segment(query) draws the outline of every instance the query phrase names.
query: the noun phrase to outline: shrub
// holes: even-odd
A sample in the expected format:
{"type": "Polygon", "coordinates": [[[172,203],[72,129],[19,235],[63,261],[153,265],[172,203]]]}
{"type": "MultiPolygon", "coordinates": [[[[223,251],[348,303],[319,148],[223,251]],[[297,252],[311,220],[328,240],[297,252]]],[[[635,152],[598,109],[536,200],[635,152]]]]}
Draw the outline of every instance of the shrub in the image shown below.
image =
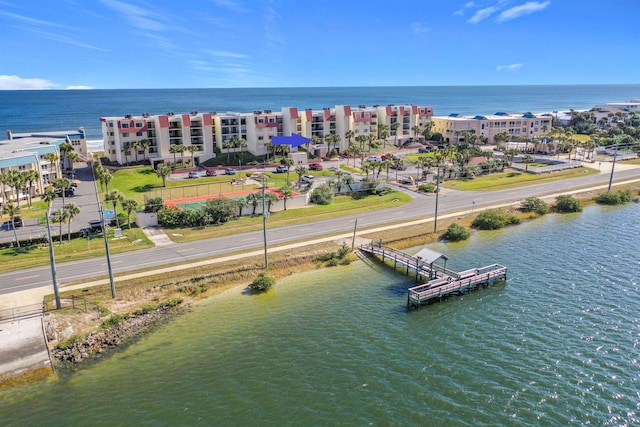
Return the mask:
{"type": "Polygon", "coordinates": [[[474,219],[472,223],[472,227],[477,229],[484,230],[490,230],[503,228],[507,224],[508,218],[504,211],[498,210],[488,210],[482,212],[474,219]]]}
{"type": "Polygon", "coordinates": [[[258,275],[258,277],[251,282],[249,286],[253,291],[260,292],[268,291],[275,283],[275,279],[263,272],[258,275]]]}
{"type": "Polygon", "coordinates": [[[423,192],[432,193],[436,191],[436,185],[432,183],[428,183],[426,184],[421,184],[418,186],[418,190],[423,192]]]}
{"type": "Polygon", "coordinates": [[[441,238],[451,241],[460,241],[468,239],[470,236],[470,232],[464,227],[456,223],[452,223],[442,235],[441,238]]]}
{"type": "Polygon", "coordinates": [[[581,212],[582,210],[582,206],[580,201],[574,197],[569,195],[561,195],[556,198],[556,203],[554,208],[556,212],[562,213],[581,212]]]}
{"type": "Polygon", "coordinates": [[[107,329],[119,325],[126,318],[122,315],[114,314],[100,324],[102,329],[107,329]]]}
{"type": "Polygon", "coordinates": [[[347,244],[343,242],[338,250],[338,255],[337,253],[338,258],[342,259],[348,255],[350,253],[351,249],[347,244]]]}
{"type": "Polygon", "coordinates": [[[328,205],[332,203],[334,199],[334,193],[328,184],[323,184],[313,190],[311,194],[311,202],[315,204],[322,205],[328,205]]]}
{"type": "Polygon", "coordinates": [[[146,201],[144,209],[144,212],[149,213],[158,212],[163,206],[164,200],[160,197],[154,197],[156,198],[151,198],[146,201]]]}
{"type": "Polygon", "coordinates": [[[544,215],[548,212],[549,208],[547,204],[542,200],[536,197],[529,197],[522,202],[520,209],[524,212],[534,212],[540,215],[544,215]]]}
{"type": "Polygon", "coordinates": [[[611,205],[616,205],[628,203],[631,199],[631,192],[628,190],[624,191],[612,192],[603,193],[597,196],[595,200],[598,204],[611,205]]]}

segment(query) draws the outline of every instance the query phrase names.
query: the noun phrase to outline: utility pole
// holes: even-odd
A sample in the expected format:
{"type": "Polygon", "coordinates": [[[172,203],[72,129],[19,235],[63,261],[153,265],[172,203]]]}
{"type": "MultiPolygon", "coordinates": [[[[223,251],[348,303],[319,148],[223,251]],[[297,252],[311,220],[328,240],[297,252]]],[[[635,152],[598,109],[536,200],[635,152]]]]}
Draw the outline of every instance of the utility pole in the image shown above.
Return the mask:
{"type": "Polygon", "coordinates": [[[107,262],[112,298],[116,299],[116,290],[114,280],[112,267],[110,255],[109,245],[106,226],[103,211],[102,206],[103,205],[99,204],[100,213],[103,235],[104,235],[105,247],[107,262]]]}
{"type": "Polygon", "coordinates": [[[267,240],[266,225],[266,221],[268,214],[265,209],[265,197],[266,177],[263,176],[262,181],[262,205],[263,227],[264,251],[264,266],[265,270],[268,270],[268,261],[267,240]]]}
{"type": "Polygon", "coordinates": [[[437,229],[438,208],[439,189],[440,181],[440,168],[439,164],[437,168],[436,187],[436,195],[435,206],[434,227],[434,231],[432,232],[436,233],[437,229]]]}
{"type": "Polygon", "coordinates": [[[57,276],[55,262],[54,251],[52,239],[51,234],[50,219],[49,217],[50,213],[50,209],[47,209],[46,217],[46,221],[48,237],[50,263],[52,278],[53,288],[56,305],[56,309],[61,309],[61,304],[60,299],[57,282],[57,276]]]}
{"type": "Polygon", "coordinates": [[[616,144],[614,153],[611,171],[608,188],[608,192],[611,192],[613,177],[614,173],[614,169],[616,161],[617,153],[618,149],[618,145],[616,144]]]}
{"type": "Polygon", "coordinates": [[[357,227],[357,219],[356,217],[355,221],[353,234],[351,250],[353,251],[354,250],[355,242],[357,227]]]}

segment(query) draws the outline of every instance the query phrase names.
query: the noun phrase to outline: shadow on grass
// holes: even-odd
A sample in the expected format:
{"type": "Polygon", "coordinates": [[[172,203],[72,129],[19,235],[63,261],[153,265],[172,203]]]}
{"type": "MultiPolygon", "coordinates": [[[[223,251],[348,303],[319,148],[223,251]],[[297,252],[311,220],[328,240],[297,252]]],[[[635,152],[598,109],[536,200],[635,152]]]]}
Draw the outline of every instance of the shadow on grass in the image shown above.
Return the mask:
{"type": "Polygon", "coordinates": [[[37,247],[37,245],[31,245],[29,246],[23,246],[19,248],[14,248],[6,250],[5,254],[9,256],[19,256],[34,251],[37,247]]]}
{"type": "Polygon", "coordinates": [[[155,175],[156,173],[154,169],[150,168],[146,168],[138,171],[139,174],[148,175],[155,175]]]}
{"type": "Polygon", "coordinates": [[[132,190],[139,193],[144,192],[148,192],[157,188],[161,188],[160,187],[154,184],[145,184],[145,185],[133,187],[132,190]]]}

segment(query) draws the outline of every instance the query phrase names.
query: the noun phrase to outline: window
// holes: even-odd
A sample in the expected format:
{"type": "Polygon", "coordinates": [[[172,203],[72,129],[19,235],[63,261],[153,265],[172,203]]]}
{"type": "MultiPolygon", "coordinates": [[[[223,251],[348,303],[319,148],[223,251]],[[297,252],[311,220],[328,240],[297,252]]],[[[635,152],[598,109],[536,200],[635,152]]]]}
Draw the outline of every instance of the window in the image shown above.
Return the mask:
{"type": "Polygon", "coordinates": [[[112,137],[114,136],[114,132],[109,132],[109,136],[113,136],[112,137]]]}
{"type": "Polygon", "coordinates": [[[259,124],[263,124],[264,123],[264,119],[263,118],[259,118],[258,121],[259,124]]]}
{"type": "Polygon", "coordinates": [[[261,141],[265,138],[263,136],[259,136],[258,139],[260,141],[261,141]]]}
{"type": "Polygon", "coordinates": [[[113,127],[113,123],[111,122],[110,122],[107,124],[109,125],[107,126],[112,128],[113,127]]]}
{"type": "Polygon", "coordinates": [[[269,118],[269,123],[275,123],[275,119],[273,118],[269,118]]]}
{"type": "Polygon", "coordinates": [[[136,136],[141,137],[142,136],[142,132],[138,132],[137,131],[136,136]]]}
{"type": "Polygon", "coordinates": [[[139,123],[135,123],[135,127],[138,128],[142,128],[143,126],[143,124],[138,122],[139,123]]]}
{"type": "Polygon", "coordinates": [[[125,138],[129,137],[129,133],[124,133],[123,132],[122,137],[125,138]]]}
{"type": "Polygon", "coordinates": [[[129,124],[127,123],[122,123],[121,126],[123,128],[129,128],[129,124]]]}

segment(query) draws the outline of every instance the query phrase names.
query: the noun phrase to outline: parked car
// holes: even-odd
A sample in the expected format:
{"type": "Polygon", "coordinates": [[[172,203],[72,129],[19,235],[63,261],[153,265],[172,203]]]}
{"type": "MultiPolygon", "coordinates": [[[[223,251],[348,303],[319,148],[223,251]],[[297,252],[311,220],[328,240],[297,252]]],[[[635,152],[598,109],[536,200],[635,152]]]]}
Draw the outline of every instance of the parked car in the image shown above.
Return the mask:
{"type": "Polygon", "coordinates": [[[232,168],[226,168],[224,171],[226,175],[234,175],[236,174],[236,170],[232,168]]]}
{"type": "Polygon", "coordinates": [[[214,170],[207,170],[206,172],[206,176],[216,176],[217,174],[218,173],[214,170]]]}
{"type": "MultiPolygon", "coordinates": [[[[75,194],[75,188],[73,187],[69,187],[71,188],[66,188],[64,191],[64,196],[67,197],[73,197],[75,194]]],[[[58,197],[62,197],[62,189],[58,188],[56,189],[55,190],[55,195],[58,197]]]]}
{"type": "Polygon", "coordinates": [[[9,230],[13,230],[13,228],[16,228],[23,227],[23,221],[20,216],[15,216],[13,219],[13,224],[12,226],[11,220],[3,222],[1,228],[4,229],[9,230]]]}
{"type": "Polygon", "coordinates": [[[382,158],[378,156],[368,156],[365,160],[365,161],[370,162],[378,162],[382,161],[382,158]]]}
{"type": "Polygon", "coordinates": [[[301,177],[301,181],[305,183],[311,184],[314,181],[315,177],[311,175],[304,175],[301,177]]]}
{"type": "Polygon", "coordinates": [[[323,168],[322,164],[318,163],[313,163],[309,164],[309,170],[319,171],[323,170],[323,168]]]}
{"type": "Polygon", "coordinates": [[[418,150],[419,153],[428,153],[432,151],[433,147],[420,147],[418,150]]]}
{"type": "Polygon", "coordinates": [[[403,164],[395,164],[395,163],[388,166],[392,169],[401,170],[406,170],[407,168],[407,166],[403,164]]]}
{"type": "Polygon", "coordinates": [[[189,179],[198,178],[199,176],[197,172],[196,172],[193,171],[188,173],[188,177],[189,179]]]}
{"type": "Polygon", "coordinates": [[[276,167],[276,173],[286,173],[287,171],[287,167],[283,165],[280,165],[276,167]]]}

